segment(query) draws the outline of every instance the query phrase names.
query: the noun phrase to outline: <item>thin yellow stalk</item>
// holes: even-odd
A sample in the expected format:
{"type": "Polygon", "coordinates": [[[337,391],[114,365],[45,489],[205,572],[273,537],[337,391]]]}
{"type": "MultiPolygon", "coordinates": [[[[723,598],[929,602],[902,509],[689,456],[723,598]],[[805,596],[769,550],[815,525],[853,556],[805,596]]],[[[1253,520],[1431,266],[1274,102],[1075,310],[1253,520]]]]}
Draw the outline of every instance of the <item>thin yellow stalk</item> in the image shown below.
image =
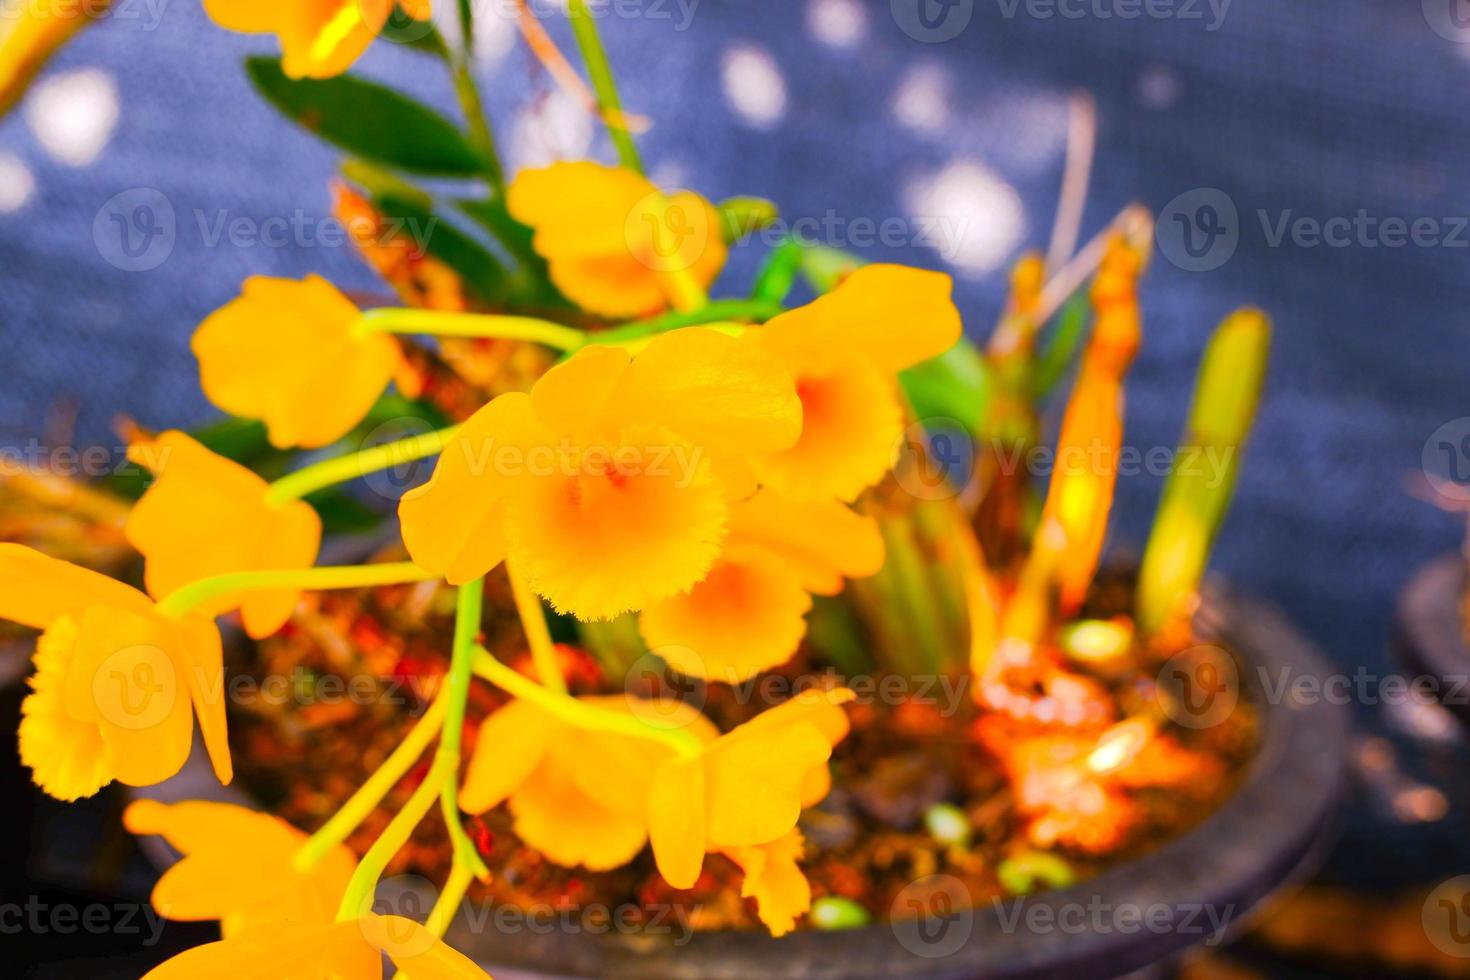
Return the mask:
{"type": "Polygon", "coordinates": [[[314,867],[329,850],[347,839],[417,762],[427,748],[440,733],[448,703],[447,687],[441,689],[425,713],[383,763],[348,800],[298,851],[293,862],[297,869],[304,871],[314,867]]]}

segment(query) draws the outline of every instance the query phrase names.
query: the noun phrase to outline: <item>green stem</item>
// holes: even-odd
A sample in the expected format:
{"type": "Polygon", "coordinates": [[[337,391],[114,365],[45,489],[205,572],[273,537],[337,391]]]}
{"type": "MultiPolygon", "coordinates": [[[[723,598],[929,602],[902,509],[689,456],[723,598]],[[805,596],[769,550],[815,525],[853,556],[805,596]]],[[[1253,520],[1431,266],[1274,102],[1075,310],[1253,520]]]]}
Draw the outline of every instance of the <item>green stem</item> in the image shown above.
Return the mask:
{"type": "Polygon", "coordinates": [[[619,93],[595,22],[585,0],[570,0],[568,11],[574,35],[588,72],[602,116],[623,166],[639,174],[644,172],[639,153],[624,121],[619,93]]]}
{"type": "Polygon", "coordinates": [[[447,706],[436,764],[445,770],[440,795],[444,818],[452,840],[455,868],[463,867],[483,879],[490,874],[475,846],[464,830],[458,805],[459,779],[464,724],[475,650],[482,623],[484,584],[481,578],[459,587],[451,664],[447,682],[447,706]]]}
{"type": "Polygon", "coordinates": [[[438,454],[458,429],[450,427],[367,449],[310,465],[277,480],[271,484],[266,497],[268,503],[277,506],[295,501],[327,487],[346,482],[408,462],[438,454]]]}
{"type": "Polygon", "coordinates": [[[452,866],[445,884],[425,923],[425,928],[437,938],[443,938],[457,911],[474,876],[470,869],[456,862],[452,866]]]}
{"type": "Polygon", "coordinates": [[[474,33],[474,18],[471,0],[460,0],[459,5],[461,32],[461,47],[450,59],[454,88],[466,120],[471,142],[482,158],[487,181],[497,197],[503,197],[505,192],[505,179],[496,144],[483,107],[483,102],[472,72],[472,53],[474,33]]]}
{"type": "Polygon", "coordinates": [[[219,596],[242,591],[295,589],[316,590],[358,588],[437,580],[440,576],[409,562],[359,566],[321,567],[302,569],[238,572],[211,577],[194,582],[175,591],[158,603],[158,610],[165,615],[176,618],[181,617],[200,605],[219,596]]]}
{"type": "Polygon", "coordinates": [[[449,687],[442,688],[425,713],[383,763],[348,800],[298,851],[293,862],[298,871],[308,871],[316,865],[327,852],[347,839],[407,773],[441,730],[448,703],[449,687]]]}
{"type": "Polygon", "coordinates": [[[500,339],[530,341],[566,351],[575,351],[587,342],[587,335],[583,331],[549,321],[528,317],[459,313],[402,308],[384,308],[364,312],[358,322],[358,330],[367,333],[423,334],[439,336],[500,339]]]}
{"type": "Polygon", "coordinates": [[[538,676],[542,685],[555,693],[565,695],[567,690],[540,600],[508,559],[506,565],[515,603],[538,676]]]}
{"type": "Polygon", "coordinates": [[[372,894],[388,863],[407,843],[414,829],[427,813],[439,795],[442,775],[442,764],[437,759],[429,773],[404,806],[394,817],[378,839],[361,859],[345,891],[337,913],[337,922],[350,921],[369,913],[372,894]]]}
{"type": "Polygon", "coordinates": [[[703,746],[698,738],[684,729],[660,724],[635,714],[625,714],[585,704],[572,697],[550,691],[500,662],[482,647],[477,647],[474,668],[475,674],[514,696],[536,705],[566,723],[581,729],[661,741],[683,755],[697,755],[703,746]]]}
{"type": "Polygon", "coordinates": [[[785,311],[780,303],[765,299],[723,299],[713,301],[696,310],[671,312],[645,320],[633,322],[589,335],[586,342],[613,345],[684,327],[729,321],[765,322],[785,311]]]}

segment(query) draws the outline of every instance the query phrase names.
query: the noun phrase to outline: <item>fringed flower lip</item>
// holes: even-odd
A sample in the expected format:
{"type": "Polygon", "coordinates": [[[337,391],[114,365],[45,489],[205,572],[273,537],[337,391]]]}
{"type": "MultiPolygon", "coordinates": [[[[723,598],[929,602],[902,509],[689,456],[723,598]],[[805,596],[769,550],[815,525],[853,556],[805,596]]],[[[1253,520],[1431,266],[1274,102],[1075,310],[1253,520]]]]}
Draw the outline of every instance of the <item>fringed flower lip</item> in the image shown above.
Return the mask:
{"type": "Polygon", "coordinates": [[[776,358],[713,329],[690,328],[659,335],[635,356],[622,348],[590,346],[551,370],[527,393],[501,395],[474,415],[447,444],[429,482],[405,495],[400,505],[403,538],[415,562],[458,585],[481,576],[507,558],[534,590],[558,608],[585,620],[606,619],[683,592],[701,580],[717,558],[726,535],[732,496],[746,488],[748,456],[793,445],[801,432],[801,408],[790,374],[776,358]]]}
{"type": "Polygon", "coordinates": [[[20,545],[0,544],[0,617],[44,631],[38,643],[31,694],[24,700],[20,739],[22,760],[33,769],[36,782],[51,795],[67,801],[91,795],[114,780],[133,786],[155,785],[176,774],[188,758],[196,716],[217,777],[227,784],[234,774],[227,742],[221,636],[213,621],[198,613],[170,616],[142,592],[95,572],[47,556],[20,545]]]}

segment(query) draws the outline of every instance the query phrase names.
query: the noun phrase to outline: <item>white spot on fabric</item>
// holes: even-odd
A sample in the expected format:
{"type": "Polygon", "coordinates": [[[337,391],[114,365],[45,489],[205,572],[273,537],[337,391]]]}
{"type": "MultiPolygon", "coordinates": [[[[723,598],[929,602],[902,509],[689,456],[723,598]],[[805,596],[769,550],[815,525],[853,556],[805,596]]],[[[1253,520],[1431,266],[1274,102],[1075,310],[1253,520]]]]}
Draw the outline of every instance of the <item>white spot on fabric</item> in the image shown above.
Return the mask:
{"type": "Polygon", "coordinates": [[[723,86],[727,101],[733,110],[747,124],[757,128],[770,129],[785,116],[787,98],[785,80],[771,55],[763,49],[750,45],[741,45],[727,50],[722,61],[723,86]]]}
{"type": "Polygon", "coordinates": [[[1012,187],[982,163],[972,159],[956,159],[934,174],[911,182],[905,189],[905,203],[916,223],[930,227],[941,257],[962,274],[977,277],[1001,268],[1014,252],[1025,233],[1026,221],[1021,199],[1012,187]]]}
{"type": "Polygon", "coordinates": [[[937,131],[950,121],[949,90],[948,76],[940,66],[926,63],[915,66],[906,73],[894,95],[891,106],[892,113],[899,123],[911,129],[927,132],[937,131]]]}
{"type": "Polygon", "coordinates": [[[509,144],[509,155],[516,168],[539,167],[561,160],[586,158],[590,153],[598,122],[592,113],[577,99],[558,90],[550,92],[519,113],[513,122],[509,144]]]}
{"type": "Polygon", "coordinates": [[[26,104],[26,120],[44,150],[60,162],[77,167],[87,166],[98,158],[109,142],[119,117],[119,96],[113,76],[100,69],[88,68],[43,77],[33,89],[26,104]]]}
{"type": "Polygon", "coordinates": [[[806,15],[807,29],[818,42],[837,49],[852,48],[861,42],[867,30],[867,13],[857,0],[809,0],[806,15]]]}
{"type": "Polygon", "coordinates": [[[17,212],[29,202],[35,192],[35,179],[30,170],[18,157],[8,153],[0,153],[0,214],[7,214],[17,212]]]}
{"type": "Polygon", "coordinates": [[[1147,107],[1160,110],[1171,108],[1179,102],[1183,93],[1183,81],[1175,70],[1165,65],[1153,65],[1145,70],[1139,77],[1137,84],[1137,94],[1140,102],[1147,107]]]}

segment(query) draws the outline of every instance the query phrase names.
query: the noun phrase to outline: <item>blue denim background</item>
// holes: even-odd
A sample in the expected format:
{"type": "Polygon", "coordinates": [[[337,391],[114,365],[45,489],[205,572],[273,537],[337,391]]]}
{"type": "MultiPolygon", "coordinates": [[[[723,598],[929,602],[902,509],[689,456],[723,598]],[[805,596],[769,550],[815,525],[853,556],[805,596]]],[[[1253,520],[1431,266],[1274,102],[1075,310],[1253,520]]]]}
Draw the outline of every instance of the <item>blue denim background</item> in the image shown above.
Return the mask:
{"type": "MultiPolygon", "coordinates": [[[[1404,493],[1404,475],[1417,471],[1426,439],[1443,423],[1470,414],[1470,248],[1460,247],[1270,247],[1257,214],[1447,218],[1470,215],[1464,162],[1470,155],[1470,47],[1439,36],[1412,0],[1234,0],[1220,25],[1204,0],[1196,18],[1037,17],[1025,0],[960,0],[953,12],[972,18],[955,39],[927,44],[901,31],[886,1],[865,3],[861,43],[840,49],[813,39],[805,0],[702,0],[686,27],[674,0],[644,0],[645,17],[610,17],[602,26],[628,107],[657,122],[640,141],[650,168],[715,198],[748,192],[774,198],[787,216],[908,216],[903,187],[956,161],[978,161],[1016,190],[1025,210],[1024,246],[1045,247],[1059,184],[1068,92],[1087,88],[1099,102],[1098,164],[1085,227],[1089,234],[1134,198],[1157,209],[1191,188],[1220,188],[1240,210],[1239,251],[1215,271],[1189,272],[1157,256],[1145,285],[1146,342],[1129,384],[1129,442],[1142,448],[1174,444],[1206,335],[1228,310],[1250,302],[1271,311],[1278,324],[1269,390],[1215,568],[1285,608],[1341,664],[1386,671],[1394,595],[1417,565],[1458,545],[1458,522],[1404,493]],[[722,57],[735,45],[765,50],[785,80],[784,116],[758,129],[730,107],[722,80],[722,57]],[[894,121],[893,94],[915,68],[948,80],[948,119],[923,133],[894,121]]],[[[36,174],[35,196],[18,211],[0,215],[0,445],[20,445],[41,431],[49,405],[72,399],[80,409],[78,440],[113,444],[108,424],[121,411],[155,428],[208,419],[187,344],[191,330],[250,274],[324,274],[344,286],[372,290],[373,278],[346,248],[207,246],[194,213],[261,219],[330,213],[326,183],[338,155],[281,119],[252,92],[238,63],[246,53],[274,51],[274,41],[217,31],[192,0],[169,0],[154,30],[144,2],[136,0],[62,52],[52,73],[97,66],[116,80],[122,115],[103,154],[80,169],[55,162],[39,145],[21,109],[0,125],[0,146],[36,174]],[[163,192],[179,217],[174,252],[152,272],[119,271],[93,245],[93,218],[114,194],[142,186],[163,192]]],[[[479,72],[503,142],[519,109],[544,86],[520,48],[479,72]]],[[[454,114],[448,84],[430,59],[379,44],[358,70],[405,87],[454,114]]],[[[1136,476],[1120,488],[1118,545],[1140,544],[1157,501],[1158,480],[1136,476]]],[[[997,316],[1005,278],[999,272],[957,280],[969,331],[982,337],[997,316]]],[[[946,268],[931,248],[863,249],[867,257],[946,268]]],[[[744,290],[759,255],[739,249],[719,293],[744,290]]]]}

